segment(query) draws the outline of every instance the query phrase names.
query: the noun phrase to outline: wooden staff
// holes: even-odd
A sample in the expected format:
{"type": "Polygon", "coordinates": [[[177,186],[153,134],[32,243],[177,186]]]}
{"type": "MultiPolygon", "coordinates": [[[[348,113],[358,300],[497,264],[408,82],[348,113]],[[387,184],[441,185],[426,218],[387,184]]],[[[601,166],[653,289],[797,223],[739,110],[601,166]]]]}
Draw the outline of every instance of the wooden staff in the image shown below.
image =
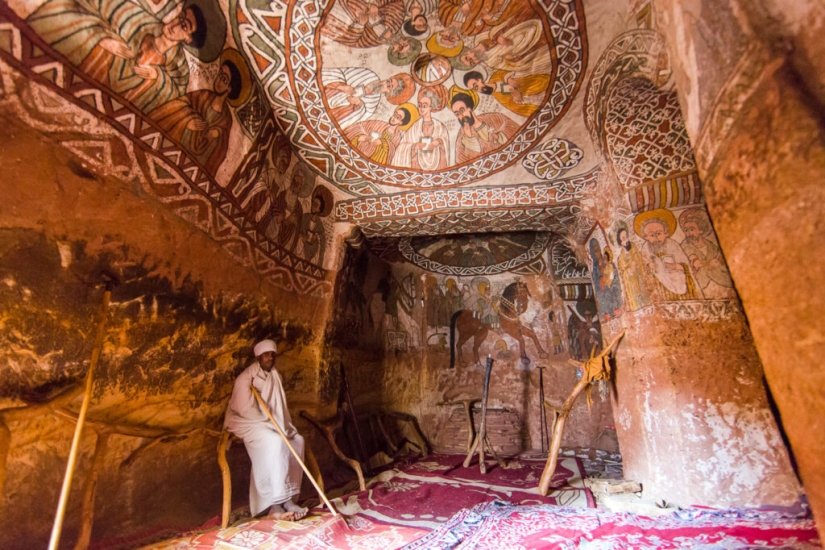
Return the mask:
{"type": "Polygon", "coordinates": [[[547,417],[544,405],[545,398],[543,382],[543,370],[547,367],[538,366],[539,374],[539,392],[540,420],[541,442],[541,449],[542,453],[546,452],[546,444],[548,443],[547,428],[547,417]]]}
{"type": "Polygon", "coordinates": [[[560,411],[558,411],[547,461],[539,483],[538,491],[540,495],[546,496],[557,464],[562,434],[565,422],[577,397],[594,380],[609,380],[610,374],[609,354],[625,333],[623,329],[599,355],[595,355],[595,345],[591,352],[591,357],[586,363],[570,360],[570,363],[584,368],[584,373],[568,397],[560,411]]]}
{"type": "Polygon", "coordinates": [[[369,462],[369,457],[367,454],[363,441],[357,417],[347,381],[343,362],[339,362],[342,388],[343,389],[352,420],[356,433],[359,445],[359,458],[363,461],[364,467],[368,475],[373,474],[369,462]]]}
{"type": "Polygon", "coordinates": [[[335,517],[340,515],[327,498],[324,493],[315,480],[305,464],[290,442],[288,438],[272,415],[259,393],[253,386],[249,387],[256,398],[260,406],[274,426],[287,445],[289,449],[300,465],[313,485],[323,501],[335,517]]]}
{"type": "Polygon", "coordinates": [[[493,362],[492,358],[488,355],[485,374],[482,401],[482,416],[479,431],[472,446],[469,451],[467,456],[464,461],[463,466],[468,467],[476,451],[478,449],[480,470],[482,474],[486,474],[486,465],[484,456],[485,446],[489,449],[496,461],[500,466],[504,467],[504,464],[498,456],[490,443],[486,433],[486,417],[489,387],[492,366],[493,362]]]}
{"type": "Polygon", "coordinates": [[[111,296],[111,291],[116,282],[115,277],[104,272],[105,288],[97,331],[89,368],[87,375],[84,395],[73,437],[66,470],[49,544],[49,550],[57,550],[68,498],[71,486],[75,464],[77,457],[81,434],[92,393],[94,371],[100,357],[104,334],[108,308],[111,296]]]}

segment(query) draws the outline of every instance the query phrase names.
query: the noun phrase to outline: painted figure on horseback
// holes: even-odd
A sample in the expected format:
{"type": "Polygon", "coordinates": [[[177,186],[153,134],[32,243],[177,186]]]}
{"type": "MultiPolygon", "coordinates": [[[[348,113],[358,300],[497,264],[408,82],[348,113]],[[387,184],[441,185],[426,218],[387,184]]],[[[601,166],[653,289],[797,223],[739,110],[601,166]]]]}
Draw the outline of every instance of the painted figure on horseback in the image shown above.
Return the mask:
{"type": "MultiPolygon", "coordinates": [[[[548,357],[532,327],[522,323],[519,317],[528,310],[530,294],[526,284],[520,280],[510,284],[505,288],[500,297],[493,302],[493,308],[497,314],[497,320],[499,328],[518,342],[521,362],[525,366],[531,363],[525,349],[525,337],[532,339],[542,358],[548,357]]],[[[468,340],[473,339],[473,363],[480,363],[478,351],[481,345],[486,339],[493,326],[473,310],[469,309],[463,309],[454,313],[451,319],[450,334],[451,368],[455,367],[456,354],[461,362],[462,348],[468,340]]]]}

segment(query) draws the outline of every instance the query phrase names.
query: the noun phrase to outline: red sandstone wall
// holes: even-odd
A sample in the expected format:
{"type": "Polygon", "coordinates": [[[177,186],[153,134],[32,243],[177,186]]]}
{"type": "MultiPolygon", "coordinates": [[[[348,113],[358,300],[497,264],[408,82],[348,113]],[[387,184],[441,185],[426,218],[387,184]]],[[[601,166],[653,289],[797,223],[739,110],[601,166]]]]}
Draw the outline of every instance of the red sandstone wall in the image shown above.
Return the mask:
{"type": "MultiPolygon", "coordinates": [[[[4,126],[0,141],[2,203],[0,207],[0,456],[0,548],[43,548],[48,540],[74,426],[70,416],[78,410],[80,399],[54,402],[55,396],[83,384],[103,290],[92,286],[103,268],[117,275],[122,282],[113,291],[106,334],[62,539],[66,547],[78,537],[81,500],[98,434],[110,434],[101,457],[92,542],[101,542],[169,527],[194,527],[220,512],[221,487],[215,452],[216,438],[234,378],[251,360],[250,347],[258,337],[271,336],[281,343],[283,353],[279,365],[293,410],[318,407],[318,344],[326,310],[324,298],[285,293],[228,256],[217,243],[152,200],[140,197],[117,181],[95,177],[66,154],[32,132],[20,129],[9,119],[1,119],[4,126]]],[[[230,454],[234,475],[236,504],[247,501],[248,463],[243,447],[237,444],[230,454]]]]}
{"type": "Polygon", "coordinates": [[[825,174],[825,144],[822,119],[825,75],[821,54],[824,24],[821,6],[816,2],[779,1],[755,2],[744,0],[732,4],[731,11],[712,17],[683,2],[657,2],[659,16],[674,66],[681,103],[707,195],[708,206],[753,332],[754,340],[798,465],[800,475],[821,531],[825,512],[825,477],[823,473],[825,400],[822,390],[825,374],[821,359],[821,344],[825,330],[821,313],[825,299],[820,287],[825,274],[821,228],[825,174]],[[733,64],[712,56],[700,62],[700,52],[715,50],[710,38],[724,35],[730,29],[748,48],[733,64]]]}

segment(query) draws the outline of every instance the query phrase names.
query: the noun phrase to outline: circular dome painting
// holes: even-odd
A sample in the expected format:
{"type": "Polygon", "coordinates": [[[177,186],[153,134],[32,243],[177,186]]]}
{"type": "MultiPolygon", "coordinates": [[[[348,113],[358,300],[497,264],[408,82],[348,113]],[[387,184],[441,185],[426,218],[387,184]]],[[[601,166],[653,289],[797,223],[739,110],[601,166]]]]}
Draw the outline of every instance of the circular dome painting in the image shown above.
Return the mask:
{"type": "Polygon", "coordinates": [[[505,272],[532,261],[543,254],[550,241],[550,233],[524,232],[496,234],[466,234],[446,236],[422,236],[402,238],[399,242],[399,250],[408,261],[429,271],[453,275],[491,275],[505,272]]]}
{"type": "Polygon", "coordinates": [[[586,51],[582,5],[577,1],[550,0],[544,4],[528,0],[331,0],[328,4],[299,0],[291,5],[293,18],[287,55],[291,83],[301,117],[320,145],[336,159],[338,181],[362,179],[381,184],[408,187],[440,187],[461,185],[503,170],[529,151],[567,110],[582,80],[586,51]]]}

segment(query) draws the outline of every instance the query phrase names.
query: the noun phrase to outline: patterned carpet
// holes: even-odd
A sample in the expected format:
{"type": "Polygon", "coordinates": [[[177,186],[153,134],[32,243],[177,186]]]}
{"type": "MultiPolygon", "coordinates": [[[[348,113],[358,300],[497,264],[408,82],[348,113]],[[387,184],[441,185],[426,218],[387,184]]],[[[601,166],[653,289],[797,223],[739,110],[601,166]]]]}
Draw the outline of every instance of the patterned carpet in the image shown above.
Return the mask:
{"type": "Polygon", "coordinates": [[[328,512],[315,508],[309,517],[297,523],[263,519],[250,521],[226,530],[216,530],[148,545],[144,549],[185,550],[220,548],[246,549],[295,548],[392,550],[407,545],[442,525],[462,510],[501,499],[524,505],[559,505],[592,507],[594,502],[589,490],[583,486],[582,465],[578,459],[568,457],[560,460],[553,478],[553,489],[547,497],[538,496],[536,488],[544,464],[544,460],[510,460],[505,468],[488,464],[487,475],[480,474],[477,462],[466,468],[461,465],[465,455],[431,455],[422,461],[405,461],[383,472],[371,480],[366,490],[333,500],[333,504],[346,517],[346,521],[333,519],[328,512]]]}
{"type": "Polygon", "coordinates": [[[147,546],[146,549],[173,550],[237,549],[410,550],[473,550],[586,549],[590,550],[659,549],[813,549],[822,547],[809,509],[805,504],[792,509],[726,509],[690,508],[654,518],[626,513],[614,513],[595,509],[592,495],[583,485],[581,460],[575,457],[560,457],[549,497],[540,497],[535,490],[545,461],[523,459],[510,461],[506,468],[495,466],[482,476],[476,463],[465,469],[462,465],[463,455],[432,455],[422,460],[397,463],[371,480],[366,490],[332,500],[344,517],[336,519],[327,512],[316,508],[300,523],[264,519],[248,521],[225,530],[216,529],[147,546]]]}
{"type": "Polygon", "coordinates": [[[683,509],[669,515],[653,518],[627,513],[614,513],[593,509],[540,506],[523,506],[497,501],[480,504],[469,510],[462,510],[438,529],[407,545],[402,550],[525,550],[534,549],[549,550],[590,549],[607,550],[700,549],[711,550],[754,549],[792,549],[803,550],[821,548],[810,510],[803,506],[793,509],[738,509],[716,510],[700,508],[683,509]]]}

